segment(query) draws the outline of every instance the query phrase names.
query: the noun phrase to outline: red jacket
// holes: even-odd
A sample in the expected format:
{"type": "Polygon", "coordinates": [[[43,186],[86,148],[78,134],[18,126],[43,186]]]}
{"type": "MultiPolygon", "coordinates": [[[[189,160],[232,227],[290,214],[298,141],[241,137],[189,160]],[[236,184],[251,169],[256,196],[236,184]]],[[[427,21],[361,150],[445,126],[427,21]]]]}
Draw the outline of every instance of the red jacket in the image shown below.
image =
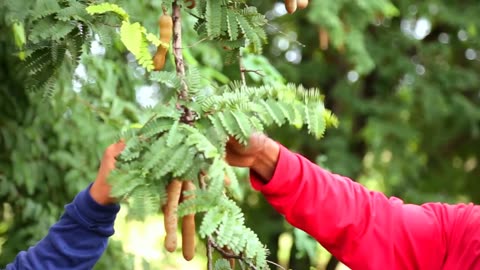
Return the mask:
{"type": "Polygon", "coordinates": [[[480,269],[480,207],[469,204],[450,205],[435,203],[420,205],[404,204],[400,199],[387,197],[381,193],[371,191],[345,177],[333,174],[319,167],[301,156],[281,147],[277,167],[272,179],[265,185],[252,174],[251,179],[254,188],[261,191],[272,206],[287,218],[290,224],[307,232],[342,262],[354,270],[467,270],[480,269]]]}

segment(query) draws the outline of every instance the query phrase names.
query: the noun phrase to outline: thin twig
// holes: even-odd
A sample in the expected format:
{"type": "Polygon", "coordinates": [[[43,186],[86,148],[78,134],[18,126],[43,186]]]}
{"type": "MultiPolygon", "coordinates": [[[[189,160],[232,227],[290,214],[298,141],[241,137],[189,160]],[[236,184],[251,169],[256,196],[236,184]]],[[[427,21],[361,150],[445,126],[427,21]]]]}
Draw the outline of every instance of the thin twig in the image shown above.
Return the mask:
{"type": "Polygon", "coordinates": [[[206,37],[204,38],[203,38],[190,45],[183,47],[177,48],[180,49],[191,48],[209,39],[206,37]]]}
{"type": "Polygon", "coordinates": [[[229,259],[233,258],[234,259],[242,259],[242,256],[231,253],[224,250],[217,244],[214,241],[210,236],[208,240],[213,248],[215,248],[224,258],[229,259]]]}
{"type": "Polygon", "coordinates": [[[273,28],[278,32],[276,33],[279,33],[287,37],[288,40],[292,42],[297,43],[297,45],[301,46],[302,47],[306,47],[306,45],[302,43],[297,40],[293,40],[288,37],[288,34],[280,30],[279,28],[272,24],[268,22],[265,24],[273,28]]]}
{"type": "Polygon", "coordinates": [[[241,72],[244,73],[251,72],[263,77],[266,75],[262,73],[261,70],[256,70],[242,69],[241,72]]]}
{"type": "Polygon", "coordinates": [[[117,28],[121,27],[121,25],[116,25],[103,22],[100,22],[100,24],[112,27],[117,28]]]}
{"type": "Polygon", "coordinates": [[[207,254],[208,270],[213,270],[213,252],[212,243],[210,238],[208,238],[207,243],[207,254]]]}
{"type": "Polygon", "coordinates": [[[243,85],[246,86],[246,82],[245,71],[246,69],[244,68],[243,61],[243,56],[241,51],[239,51],[239,64],[241,79],[243,85]]]}
{"type": "Polygon", "coordinates": [[[283,270],[285,270],[287,269],[282,266],[281,265],[269,260],[267,260],[267,263],[269,263],[278,267],[283,270]]]}

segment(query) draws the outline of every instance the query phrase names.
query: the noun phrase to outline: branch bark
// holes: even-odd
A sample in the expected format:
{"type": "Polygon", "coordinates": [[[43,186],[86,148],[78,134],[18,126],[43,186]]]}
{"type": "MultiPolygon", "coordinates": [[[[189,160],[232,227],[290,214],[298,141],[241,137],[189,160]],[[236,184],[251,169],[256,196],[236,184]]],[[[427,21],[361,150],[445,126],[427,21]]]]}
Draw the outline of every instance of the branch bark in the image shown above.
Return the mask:
{"type": "Polygon", "coordinates": [[[181,8],[179,4],[178,5],[178,0],[174,0],[172,4],[172,9],[173,31],[173,51],[175,60],[176,68],[177,73],[181,79],[181,88],[179,96],[181,99],[185,100],[188,98],[187,87],[185,80],[185,66],[182,51],[182,35],[181,12],[181,8]]]}

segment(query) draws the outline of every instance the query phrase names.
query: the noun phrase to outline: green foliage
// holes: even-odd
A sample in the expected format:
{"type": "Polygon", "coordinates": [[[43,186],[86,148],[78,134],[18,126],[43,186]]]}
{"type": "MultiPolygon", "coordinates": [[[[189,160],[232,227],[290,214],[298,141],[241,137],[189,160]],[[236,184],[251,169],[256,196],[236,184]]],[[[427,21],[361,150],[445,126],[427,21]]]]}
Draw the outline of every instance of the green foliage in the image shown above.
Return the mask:
{"type": "Polygon", "coordinates": [[[388,0],[377,1],[375,0],[351,2],[347,1],[312,1],[311,6],[308,10],[307,17],[309,21],[327,30],[334,46],[342,51],[345,48],[352,65],[361,74],[369,73],[376,65],[367,49],[363,33],[370,24],[384,18],[388,19],[399,15],[398,9],[388,0]]]}
{"type": "MultiPolygon", "coordinates": [[[[199,183],[198,171],[210,172],[216,177],[205,179],[209,190],[196,190],[196,200],[181,205],[181,213],[204,212],[220,230],[230,224],[215,215],[224,212],[236,217],[229,198],[242,198],[241,207],[247,224],[270,249],[268,258],[292,269],[309,269],[315,262],[301,257],[315,257],[312,241],[294,231],[295,243],[290,251],[279,245],[279,234],[292,231],[256,193],[250,192],[247,181],[236,181],[234,170],[223,163],[224,143],[232,133],[241,139],[250,131],[263,129],[290,148],[296,150],[324,167],[411,202],[441,201],[450,202],[480,201],[478,181],[479,140],[478,57],[479,8],[475,1],[465,1],[460,4],[449,1],[310,1],[309,7],[292,15],[282,15],[272,8],[277,1],[253,1],[257,10],[247,6],[246,1],[218,1],[207,9],[207,1],[197,1],[197,9],[183,11],[183,53],[188,72],[183,79],[175,75],[170,56],[165,71],[146,73],[132,62],[126,48],[147,59],[144,45],[122,43],[117,32],[126,18],[113,10],[103,14],[88,15],[87,6],[99,2],[66,0],[0,0],[1,51],[0,84],[0,158],[1,246],[0,266],[10,262],[19,250],[24,250],[45,235],[50,225],[57,220],[65,204],[94,177],[102,149],[132,122],[137,129],[123,133],[129,142],[122,165],[112,178],[122,184],[133,178],[136,185],[114,185],[114,193],[119,195],[135,193],[129,202],[131,218],[142,218],[140,214],[155,212],[165,198],[164,186],[169,178],[181,176],[199,183]],[[316,109],[310,102],[298,107],[290,105],[303,99],[298,96],[279,98],[270,94],[249,96],[248,90],[263,91],[264,84],[284,88],[287,81],[312,89],[321,88],[326,97],[324,102],[339,118],[342,125],[326,134],[322,144],[296,129],[301,126],[315,136],[324,124],[336,121],[322,105],[323,117],[313,113],[316,109]],[[139,167],[143,157],[156,154],[148,151],[150,142],[167,135],[174,123],[178,123],[169,140],[172,146],[179,139],[188,146],[188,151],[166,147],[166,154],[184,156],[184,167],[156,162],[145,176],[139,167]],[[153,89],[152,97],[164,106],[152,107],[145,116],[134,102],[136,91],[140,97],[143,86],[153,89]],[[224,85],[241,78],[237,63],[241,51],[248,87],[224,85]],[[180,125],[185,106],[195,113],[195,126],[180,125]],[[415,25],[426,20],[431,24],[425,37],[415,37],[415,25]],[[179,91],[182,79],[187,83],[189,100],[171,100],[179,91]],[[329,49],[319,49],[319,27],[328,34],[329,49]],[[171,171],[157,180],[148,181],[162,165],[171,171]],[[80,61],[89,75],[85,78],[71,72],[80,61]],[[26,89],[37,89],[41,94],[51,96],[47,103],[26,89]],[[222,172],[229,176],[233,183],[226,187],[221,179],[222,172]],[[81,89],[79,94],[71,92],[72,80],[81,89]],[[266,29],[269,42],[260,55],[251,54],[261,50],[266,41],[266,29]],[[104,56],[93,51],[99,46],[106,50],[104,56]],[[290,253],[289,261],[276,255],[290,253]],[[221,194],[216,201],[206,195],[221,194]],[[268,128],[281,123],[283,128],[268,128]],[[214,203],[216,212],[208,213],[214,203]],[[149,200],[139,200],[145,193],[149,200]]],[[[153,52],[157,23],[162,6],[170,7],[172,1],[141,0],[137,1],[116,0],[112,2],[124,7],[131,26],[143,34],[141,42],[153,52]]],[[[120,248],[111,245],[97,269],[133,269],[133,263],[122,260],[127,257],[120,248]]],[[[233,238],[232,246],[244,247],[237,237],[224,230],[221,238],[233,238]]],[[[238,217],[231,220],[238,232],[245,232],[238,217]]],[[[225,260],[217,260],[220,269],[229,267],[225,260]]],[[[205,236],[212,229],[204,224],[205,236]]],[[[327,264],[319,259],[317,269],[327,264]]]]}
{"type": "Polygon", "coordinates": [[[200,36],[205,36],[212,40],[227,41],[231,49],[238,49],[249,44],[255,52],[261,52],[266,39],[266,34],[263,28],[266,23],[265,15],[260,14],[255,7],[249,6],[242,7],[242,1],[231,1],[199,0],[198,7],[199,19],[196,25],[196,28],[200,36]]]}
{"type": "MultiPolygon", "coordinates": [[[[26,57],[24,67],[24,71],[28,76],[27,87],[32,90],[42,91],[46,96],[50,96],[54,90],[54,86],[59,76],[63,65],[67,65],[74,68],[78,63],[83,52],[84,44],[88,45],[91,40],[89,33],[89,25],[91,17],[86,14],[83,1],[66,1],[46,0],[25,2],[23,1],[9,1],[2,4],[8,13],[7,19],[7,23],[17,23],[17,26],[30,26],[26,32],[27,42],[25,47],[21,46],[18,48],[26,57]]],[[[17,27],[17,31],[24,31],[21,27],[17,27]]],[[[62,75],[72,74],[71,71],[62,75]]]]}
{"type": "MultiPolygon", "coordinates": [[[[87,12],[92,15],[101,14],[112,12],[120,16],[122,23],[120,29],[120,36],[121,40],[125,46],[136,58],[141,66],[147,69],[148,71],[152,71],[154,67],[153,64],[152,56],[149,50],[150,43],[156,46],[160,46],[160,40],[155,35],[148,33],[146,29],[137,22],[135,23],[131,23],[128,15],[125,10],[117,5],[108,3],[102,3],[104,4],[91,5],[86,8],[87,12]]],[[[169,44],[162,44],[168,48],[169,44]]]]}
{"type": "Polygon", "coordinates": [[[214,269],[217,270],[231,270],[231,269],[230,265],[228,261],[224,259],[219,259],[221,260],[217,260],[215,263],[214,269]]]}

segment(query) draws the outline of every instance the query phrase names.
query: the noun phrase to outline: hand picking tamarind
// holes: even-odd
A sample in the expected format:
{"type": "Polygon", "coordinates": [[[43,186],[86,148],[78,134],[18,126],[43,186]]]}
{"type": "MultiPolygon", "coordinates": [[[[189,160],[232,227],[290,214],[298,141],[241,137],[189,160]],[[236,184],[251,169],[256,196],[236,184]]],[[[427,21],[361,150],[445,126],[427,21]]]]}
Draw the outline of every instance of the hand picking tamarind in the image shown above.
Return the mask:
{"type": "Polygon", "coordinates": [[[176,250],[177,244],[177,234],[176,236],[178,222],[177,213],[178,206],[182,188],[182,181],[177,180],[173,180],[167,187],[167,202],[164,208],[164,224],[166,233],[165,242],[165,247],[167,251],[172,252],[176,250]]]}
{"type": "Polygon", "coordinates": [[[160,41],[162,42],[158,47],[153,59],[154,65],[154,70],[157,71],[162,70],[165,64],[166,56],[168,50],[168,46],[172,37],[173,31],[173,21],[171,16],[165,14],[160,17],[158,22],[160,31],[160,41]]]}
{"type": "MultiPolygon", "coordinates": [[[[192,260],[195,254],[195,214],[187,214],[182,219],[182,251],[184,259],[188,261],[192,260]]],[[[182,191],[187,192],[195,190],[195,185],[190,181],[184,181],[182,187],[182,191]]],[[[190,195],[186,196],[182,193],[182,201],[192,199],[195,195],[190,195]]]]}
{"type": "Polygon", "coordinates": [[[187,3],[186,7],[189,9],[191,9],[195,8],[196,4],[196,1],[194,0],[185,0],[186,5],[187,3]]]}

